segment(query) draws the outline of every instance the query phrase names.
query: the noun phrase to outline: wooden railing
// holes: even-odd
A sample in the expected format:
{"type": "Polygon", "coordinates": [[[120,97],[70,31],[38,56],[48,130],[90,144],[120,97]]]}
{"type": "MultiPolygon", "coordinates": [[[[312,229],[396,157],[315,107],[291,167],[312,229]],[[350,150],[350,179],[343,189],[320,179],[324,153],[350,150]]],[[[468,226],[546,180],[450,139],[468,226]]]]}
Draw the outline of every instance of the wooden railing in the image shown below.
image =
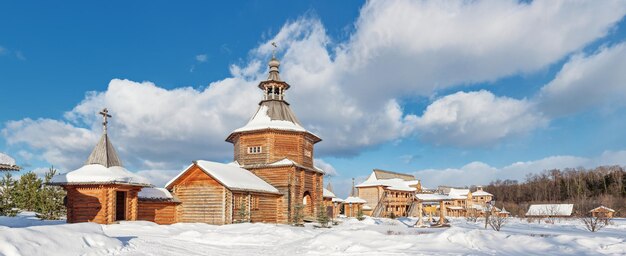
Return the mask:
{"type": "Polygon", "coordinates": [[[383,194],[381,198],[379,199],[378,203],[374,209],[372,213],[372,217],[382,217],[385,210],[386,192],[383,192],[383,194]]]}

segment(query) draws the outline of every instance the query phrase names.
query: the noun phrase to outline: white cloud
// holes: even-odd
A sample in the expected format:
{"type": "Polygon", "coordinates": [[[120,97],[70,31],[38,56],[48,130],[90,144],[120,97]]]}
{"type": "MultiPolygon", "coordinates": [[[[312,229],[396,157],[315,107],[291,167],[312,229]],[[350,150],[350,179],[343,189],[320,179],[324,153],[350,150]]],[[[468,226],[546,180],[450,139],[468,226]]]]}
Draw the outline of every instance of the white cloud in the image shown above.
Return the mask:
{"type": "Polygon", "coordinates": [[[195,56],[196,61],[200,62],[201,63],[206,62],[208,60],[208,56],[205,54],[200,54],[195,56]]]}
{"type": "Polygon", "coordinates": [[[578,54],[571,57],[558,73],[555,79],[542,88],[538,100],[543,110],[552,115],[571,114],[595,106],[609,106],[616,105],[623,106],[626,95],[626,44],[625,42],[609,47],[601,47],[599,51],[591,55],[578,54]]]}
{"type": "Polygon", "coordinates": [[[417,178],[422,180],[425,186],[434,188],[439,185],[463,186],[478,185],[485,185],[498,179],[504,180],[505,179],[517,180],[522,183],[528,174],[533,174],[552,169],[576,168],[580,167],[589,168],[605,165],[615,165],[626,166],[626,150],[621,151],[605,151],[601,155],[591,158],[563,155],[565,156],[552,156],[533,161],[520,162],[516,162],[501,168],[497,168],[481,162],[472,162],[460,168],[436,169],[432,169],[420,170],[413,173],[417,178]]]}
{"type": "MultiPolygon", "coordinates": [[[[252,115],[261,96],[255,85],[266,76],[264,66],[272,50],[270,42],[277,42],[281,51],[281,76],[293,86],[286,97],[305,126],[325,140],[316,146],[318,156],[355,154],[367,148],[408,136],[415,128],[416,116],[404,112],[398,98],[432,95],[435,90],[466,84],[495,80],[509,75],[540,70],[601,37],[624,15],[626,8],[620,1],[608,1],[603,3],[563,1],[534,1],[528,4],[511,1],[461,1],[457,2],[427,1],[368,1],[362,9],[349,40],[342,42],[332,42],[321,22],[314,18],[302,18],[285,24],[275,36],[251,50],[248,64],[231,66],[232,77],[211,83],[206,89],[182,88],[167,90],[151,83],[113,79],[104,92],[91,92],[61,120],[41,119],[35,120],[27,119],[9,122],[3,132],[9,144],[23,144],[42,153],[45,160],[57,166],[70,168],[82,164],[100,134],[99,120],[95,113],[105,106],[112,110],[111,136],[124,161],[137,169],[172,169],[195,159],[227,159],[232,157],[232,146],[223,141],[230,131],[242,125],[252,115]]],[[[487,92],[467,93],[490,106],[504,106],[514,110],[499,117],[479,123],[467,123],[468,118],[491,115],[487,113],[461,111],[461,118],[447,124],[427,110],[422,118],[422,132],[438,133],[427,127],[449,127],[448,133],[452,137],[441,141],[454,144],[453,138],[462,134],[460,128],[478,131],[491,128],[480,125],[506,125],[505,130],[495,131],[495,135],[483,134],[469,144],[492,143],[508,136],[523,133],[538,126],[540,116],[523,112],[528,109],[527,101],[496,97],[487,92]],[[528,120],[531,124],[521,125],[517,119],[528,120]]],[[[431,109],[451,107],[443,103],[461,95],[454,94],[436,101],[431,109]]]]}
{"type": "Polygon", "coordinates": [[[422,116],[418,117],[408,115],[407,120],[411,120],[423,140],[433,142],[437,144],[447,144],[467,146],[481,145],[494,142],[513,135],[526,133],[545,124],[546,120],[538,113],[534,111],[532,106],[527,100],[520,100],[504,97],[498,97],[487,91],[482,90],[477,92],[459,92],[440,98],[427,107],[422,116]]]}
{"type": "Polygon", "coordinates": [[[315,159],[314,162],[315,166],[316,166],[321,169],[326,173],[326,176],[337,176],[338,174],[335,168],[329,163],[328,163],[321,159],[315,159]]]}

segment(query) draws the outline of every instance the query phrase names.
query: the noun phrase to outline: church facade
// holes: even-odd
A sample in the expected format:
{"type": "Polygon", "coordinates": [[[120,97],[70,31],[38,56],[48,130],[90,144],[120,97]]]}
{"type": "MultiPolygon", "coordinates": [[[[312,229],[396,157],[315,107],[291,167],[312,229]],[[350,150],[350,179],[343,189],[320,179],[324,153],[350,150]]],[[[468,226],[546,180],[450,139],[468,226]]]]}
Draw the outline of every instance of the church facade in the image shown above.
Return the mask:
{"type": "Polygon", "coordinates": [[[111,116],[104,109],[104,132],[102,138],[83,167],[54,178],[51,184],[62,186],[67,191],[66,206],[68,210],[68,222],[94,222],[107,224],[122,220],[147,220],[162,224],[181,222],[200,222],[220,225],[241,222],[255,222],[288,223],[317,216],[318,211],[329,211],[323,202],[323,170],[314,166],[314,145],[321,141],[319,137],[303,128],[284,97],[290,85],[279,77],[279,62],[274,55],[269,63],[269,77],[257,85],[263,94],[257,111],[246,125],[233,131],[225,140],[234,146],[234,161],[227,164],[201,160],[195,160],[162,188],[155,188],[135,174],[124,169],[107,135],[107,118],[111,116]]]}

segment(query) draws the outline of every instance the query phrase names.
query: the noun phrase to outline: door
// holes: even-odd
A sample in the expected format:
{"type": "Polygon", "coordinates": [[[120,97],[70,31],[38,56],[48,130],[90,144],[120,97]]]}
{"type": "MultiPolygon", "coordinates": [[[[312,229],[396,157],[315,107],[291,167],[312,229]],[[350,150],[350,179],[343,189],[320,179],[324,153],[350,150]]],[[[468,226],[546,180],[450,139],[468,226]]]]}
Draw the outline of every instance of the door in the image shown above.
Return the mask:
{"type": "Polygon", "coordinates": [[[126,192],[124,191],[117,191],[116,194],[116,220],[118,221],[122,220],[126,220],[126,192]]]}

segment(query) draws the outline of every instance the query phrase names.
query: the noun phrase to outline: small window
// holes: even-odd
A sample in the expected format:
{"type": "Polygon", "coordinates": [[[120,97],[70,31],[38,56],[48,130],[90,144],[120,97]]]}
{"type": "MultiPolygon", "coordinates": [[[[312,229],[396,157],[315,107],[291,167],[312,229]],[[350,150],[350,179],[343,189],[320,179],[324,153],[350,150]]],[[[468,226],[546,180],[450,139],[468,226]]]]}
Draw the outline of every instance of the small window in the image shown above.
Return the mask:
{"type": "Polygon", "coordinates": [[[257,154],[262,153],[262,147],[260,146],[252,146],[254,147],[249,147],[247,148],[248,154],[257,154]]]}
{"type": "Polygon", "coordinates": [[[259,208],[259,197],[255,196],[252,196],[251,201],[251,209],[254,210],[258,210],[259,208]]]}

